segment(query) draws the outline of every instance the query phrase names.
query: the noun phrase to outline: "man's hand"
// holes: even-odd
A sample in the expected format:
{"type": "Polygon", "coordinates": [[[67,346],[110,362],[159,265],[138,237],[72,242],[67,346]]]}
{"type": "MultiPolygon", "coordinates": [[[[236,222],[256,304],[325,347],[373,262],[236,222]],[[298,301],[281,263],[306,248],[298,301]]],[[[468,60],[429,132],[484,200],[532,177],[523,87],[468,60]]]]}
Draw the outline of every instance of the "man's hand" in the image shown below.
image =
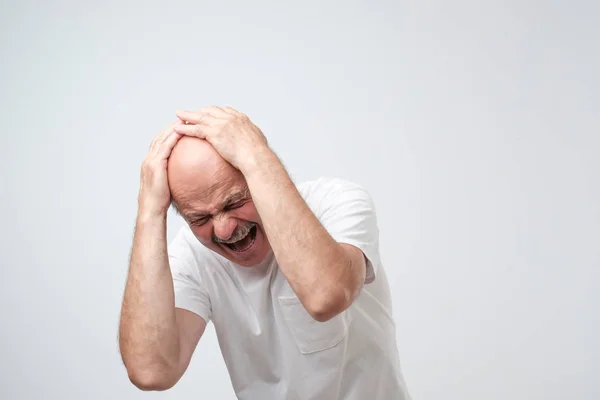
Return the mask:
{"type": "Polygon", "coordinates": [[[171,200],[167,174],[167,162],[172,150],[177,142],[182,136],[173,129],[179,125],[184,125],[180,120],[171,124],[153,140],[148,153],[142,164],[140,188],[138,200],[139,211],[140,215],[149,215],[153,216],[166,214],[171,200]]]}
{"type": "Polygon", "coordinates": [[[269,150],[267,140],[259,128],[251,122],[247,116],[229,107],[206,107],[194,112],[178,111],[175,115],[186,123],[175,126],[174,129],[177,133],[196,137],[207,140],[223,158],[244,174],[247,167],[252,167],[255,161],[255,156],[265,150],[269,150]]]}
{"type": "Polygon", "coordinates": [[[154,139],[141,168],[141,182],[138,200],[139,206],[127,280],[122,307],[119,332],[119,344],[122,357],[130,379],[138,388],[145,390],[165,390],[173,386],[181,377],[187,368],[194,350],[206,326],[206,321],[195,314],[175,307],[174,285],[169,263],[166,226],[166,216],[170,201],[170,193],[167,175],[167,162],[171,152],[181,135],[174,131],[173,127],[183,122],[177,121],[170,125],[154,139]]]}
{"type": "Polygon", "coordinates": [[[207,140],[225,160],[241,171],[245,178],[255,206],[261,218],[263,227],[281,270],[307,311],[317,320],[325,321],[348,308],[360,290],[365,279],[366,263],[361,251],[348,245],[342,245],[334,240],[306,203],[275,153],[271,151],[263,134],[246,116],[230,108],[208,107],[195,112],[178,111],[176,115],[186,124],[174,127],[178,133],[207,140]]]}

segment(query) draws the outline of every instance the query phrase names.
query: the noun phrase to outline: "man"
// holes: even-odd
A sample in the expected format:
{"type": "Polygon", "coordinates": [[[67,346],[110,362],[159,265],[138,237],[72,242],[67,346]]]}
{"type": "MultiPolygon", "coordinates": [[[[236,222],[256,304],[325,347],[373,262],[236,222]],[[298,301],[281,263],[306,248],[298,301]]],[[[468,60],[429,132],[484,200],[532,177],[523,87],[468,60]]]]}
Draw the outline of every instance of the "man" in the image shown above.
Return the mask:
{"type": "Polygon", "coordinates": [[[356,184],[339,179],[322,178],[296,187],[260,130],[244,115],[230,108],[208,107],[195,112],[176,112],[179,119],[155,138],[142,167],[138,214],[120,324],[120,350],[131,381],[142,390],[165,390],[175,385],[184,373],[208,321],[212,321],[238,399],[409,400],[400,369],[388,283],[379,258],[377,222],[373,204],[367,192],[356,184]],[[166,216],[171,202],[187,223],[168,247],[166,240],[166,216]]]}

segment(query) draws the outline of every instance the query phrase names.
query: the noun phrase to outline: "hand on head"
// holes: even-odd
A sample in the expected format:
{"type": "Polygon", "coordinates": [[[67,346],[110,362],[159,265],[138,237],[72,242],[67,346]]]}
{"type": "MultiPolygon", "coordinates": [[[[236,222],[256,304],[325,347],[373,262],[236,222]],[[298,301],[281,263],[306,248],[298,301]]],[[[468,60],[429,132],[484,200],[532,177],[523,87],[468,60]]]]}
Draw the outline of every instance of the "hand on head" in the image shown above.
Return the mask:
{"type": "Polygon", "coordinates": [[[167,161],[174,147],[182,136],[174,130],[175,127],[184,124],[179,120],[172,123],[155,137],[151,144],[148,152],[142,164],[141,171],[140,188],[138,198],[139,213],[143,215],[161,215],[167,211],[170,203],[170,194],[167,176],[167,161]]]}
{"type": "Polygon", "coordinates": [[[169,182],[186,180],[191,173],[196,174],[203,171],[210,173],[225,168],[227,163],[244,173],[245,169],[255,164],[255,155],[268,150],[267,140],[259,128],[251,122],[247,116],[229,107],[206,107],[193,112],[183,111],[176,111],[178,119],[155,137],[142,166],[139,200],[140,213],[166,214],[171,201],[171,192],[169,182]]]}
{"type": "Polygon", "coordinates": [[[207,140],[227,162],[243,172],[246,165],[251,163],[254,154],[268,148],[268,142],[261,131],[246,115],[228,107],[204,107],[196,112],[178,111],[176,114],[184,123],[175,127],[177,133],[207,140]]]}

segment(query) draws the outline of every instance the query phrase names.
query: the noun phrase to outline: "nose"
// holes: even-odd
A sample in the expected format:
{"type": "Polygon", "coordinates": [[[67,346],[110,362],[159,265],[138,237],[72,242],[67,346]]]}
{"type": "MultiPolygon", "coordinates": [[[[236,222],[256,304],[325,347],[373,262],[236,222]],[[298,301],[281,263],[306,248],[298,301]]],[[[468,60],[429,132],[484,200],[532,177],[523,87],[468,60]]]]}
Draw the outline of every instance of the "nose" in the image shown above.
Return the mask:
{"type": "Polygon", "coordinates": [[[213,223],[214,235],[218,238],[222,240],[228,240],[232,235],[237,227],[237,223],[234,218],[230,218],[226,216],[220,216],[215,218],[213,223]]]}

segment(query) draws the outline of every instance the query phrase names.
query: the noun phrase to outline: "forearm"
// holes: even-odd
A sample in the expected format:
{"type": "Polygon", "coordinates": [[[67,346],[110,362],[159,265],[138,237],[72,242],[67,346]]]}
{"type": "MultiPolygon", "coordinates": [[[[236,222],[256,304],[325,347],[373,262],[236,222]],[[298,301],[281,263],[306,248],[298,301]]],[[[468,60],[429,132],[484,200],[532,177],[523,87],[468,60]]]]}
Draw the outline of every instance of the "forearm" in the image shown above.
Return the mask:
{"type": "Polygon", "coordinates": [[[137,219],[130,264],[129,273],[124,296],[120,330],[120,345],[122,357],[130,375],[136,375],[138,381],[156,381],[156,376],[166,371],[175,371],[179,356],[179,341],[177,324],[175,314],[173,284],[167,256],[166,227],[166,216],[155,215],[147,216],[140,214],[137,219]]]}
{"type": "Polygon", "coordinates": [[[350,261],[339,244],[332,238],[305,202],[281,162],[273,152],[267,151],[257,155],[258,159],[244,173],[254,202],[260,216],[268,238],[281,270],[293,289],[308,310],[326,306],[331,299],[338,301],[340,296],[349,298],[352,294],[347,289],[353,287],[349,281],[353,278],[350,261]]]}

